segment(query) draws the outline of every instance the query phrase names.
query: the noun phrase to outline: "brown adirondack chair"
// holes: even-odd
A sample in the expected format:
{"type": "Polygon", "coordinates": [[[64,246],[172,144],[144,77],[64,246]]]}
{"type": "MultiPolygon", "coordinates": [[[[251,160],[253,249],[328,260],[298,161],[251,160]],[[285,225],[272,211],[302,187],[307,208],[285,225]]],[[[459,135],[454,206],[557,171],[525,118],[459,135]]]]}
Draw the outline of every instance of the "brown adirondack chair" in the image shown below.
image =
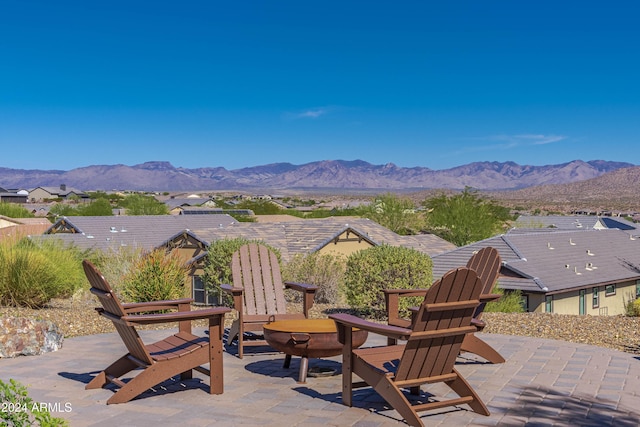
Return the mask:
{"type": "Polygon", "coordinates": [[[108,399],[107,404],[122,403],[129,401],[154,386],[179,374],[183,380],[191,378],[194,369],[210,377],[210,394],[223,394],[222,336],[224,327],[224,315],[231,309],[222,307],[190,311],[191,299],[137,303],[121,303],[102,274],[90,261],[84,260],[83,265],[85,273],[92,287],[90,291],[100,299],[102,307],[96,309],[100,315],[112,321],[126,347],[128,352],[97,375],[87,384],[86,389],[100,388],[112,383],[120,388],[108,399]],[[179,322],[179,332],[165,339],[151,344],[144,344],[136,329],[136,325],[168,323],[179,322]],[[208,319],[209,338],[191,334],[191,320],[208,319]],[[138,369],[143,370],[126,382],[121,379],[124,375],[138,369]],[[177,312],[157,312],[177,309],[177,312]],[[202,366],[209,363],[209,368],[202,366]]]}
{"type": "MultiPolygon", "coordinates": [[[[501,258],[497,250],[492,247],[485,247],[473,255],[468,261],[467,266],[475,271],[482,281],[484,286],[481,297],[481,303],[475,310],[472,321],[472,325],[476,327],[476,332],[481,332],[487,324],[481,318],[487,302],[494,301],[502,297],[498,294],[490,294],[499,275],[501,264],[501,258]]],[[[461,347],[461,352],[468,352],[482,357],[489,362],[495,364],[504,363],[505,359],[492,347],[472,333],[466,335],[461,347]]]]}
{"type": "Polygon", "coordinates": [[[237,337],[239,358],[243,358],[244,346],[268,346],[263,336],[263,325],[269,322],[280,320],[307,318],[309,311],[313,305],[315,293],[318,287],[308,284],[288,282],[283,284],[278,259],[275,253],[265,246],[255,243],[251,243],[242,246],[232,255],[232,268],[233,286],[225,283],[220,287],[233,297],[234,308],[238,313],[238,317],[232,324],[226,341],[229,346],[237,337]],[[302,313],[287,313],[284,291],[285,287],[302,292],[303,296],[302,300],[303,308],[302,313]],[[252,339],[245,335],[246,332],[253,332],[252,339]]]}
{"type": "Polygon", "coordinates": [[[424,426],[417,412],[457,405],[468,404],[474,412],[489,416],[489,411],[478,395],[454,367],[465,335],[476,330],[471,324],[473,313],[480,302],[479,297],[484,285],[474,271],[465,267],[449,271],[429,288],[415,318],[412,329],[374,323],[344,313],[328,315],[337,323],[339,341],[343,344],[343,363],[342,368],[343,382],[342,395],[343,405],[352,406],[352,388],[371,386],[378,393],[412,426],[424,426]],[[420,385],[431,383],[444,383],[460,397],[414,404],[408,400],[403,389],[408,388],[412,394],[418,395],[420,385]],[[407,344],[353,349],[351,345],[353,327],[396,339],[407,340],[407,344]],[[359,376],[363,381],[353,382],[353,374],[359,376]]]}
{"type": "MultiPolygon", "coordinates": [[[[500,298],[500,294],[491,294],[492,289],[498,277],[502,260],[497,250],[492,247],[485,247],[471,256],[466,266],[476,271],[484,285],[480,298],[481,302],[474,314],[472,323],[476,328],[476,332],[482,331],[487,324],[481,319],[486,303],[500,298]]],[[[385,289],[385,302],[389,325],[407,328],[411,327],[412,321],[399,317],[399,297],[425,296],[427,289],[385,289]]],[[[494,349],[471,332],[466,336],[461,348],[461,352],[467,352],[479,355],[492,364],[504,363],[505,359],[494,349]]],[[[389,344],[395,343],[394,338],[389,338],[389,344]]],[[[417,310],[412,310],[414,316],[417,310]]]]}

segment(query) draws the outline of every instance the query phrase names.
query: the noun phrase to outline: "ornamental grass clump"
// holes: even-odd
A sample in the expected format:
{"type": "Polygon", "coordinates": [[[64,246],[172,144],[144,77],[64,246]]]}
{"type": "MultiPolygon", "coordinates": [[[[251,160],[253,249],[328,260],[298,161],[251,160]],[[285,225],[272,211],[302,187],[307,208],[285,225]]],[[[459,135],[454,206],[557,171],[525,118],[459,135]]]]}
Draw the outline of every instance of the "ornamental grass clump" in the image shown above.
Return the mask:
{"type": "Polygon", "coordinates": [[[522,295],[521,291],[517,290],[516,291],[506,292],[495,285],[491,293],[503,295],[499,300],[487,303],[484,309],[484,312],[492,312],[515,313],[521,313],[525,311],[524,309],[522,295]]]}
{"type": "MultiPolygon", "coordinates": [[[[329,254],[325,254],[314,253],[305,255],[299,254],[295,255],[282,269],[283,280],[287,281],[305,283],[319,287],[315,294],[315,303],[336,304],[340,304],[340,287],[344,280],[346,265],[345,257],[329,254]]],[[[301,299],[300,293],[296,291],[295,296],[296,300],[301,299]]]]}
{"type": "MultiPolygon", "coordinates": [[[[384,317],[385,311],[383,289],[408,289],[429,288],[432,283],[432,259],[427,255],[414,249],[385,245],[381,245],[353,253],[348,257],[344,282],[344,292],[347,302],[351,307],[375,317],[384,317]]],[[[409,307],[419,305],[422,299],[418,298],[400,298],[400,314],[407,316],[409,307]]]]}
{"type": "Polygon", "coordinates": [[[143,302],[180,299],[187,296],[188,290],[184,285],[189,271],[183,260],[177,252],[166,253],[165,249],[158,249],[142,256],[132,263],[131,269],[124,276],[118,290],[124,300],[131,302],[143,302]]]}
{"type": "Polygon", "coordinates": [[[69,298],[79,289],[88,287],[81,265],[84,253],[72,247],[67,247],[56,241],[34,242],[24,239],[16,243],[0,242],[0,305],[20,307],[41,308],[45,306],[54,298],[69,298]]]}

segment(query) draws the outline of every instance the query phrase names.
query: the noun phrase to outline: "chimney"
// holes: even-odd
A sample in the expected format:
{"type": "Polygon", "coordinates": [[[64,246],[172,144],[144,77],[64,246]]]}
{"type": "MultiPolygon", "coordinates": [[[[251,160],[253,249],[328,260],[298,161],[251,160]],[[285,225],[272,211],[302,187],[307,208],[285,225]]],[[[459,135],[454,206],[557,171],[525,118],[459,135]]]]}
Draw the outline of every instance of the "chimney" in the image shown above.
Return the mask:
{"type": "Polygon", "coordinates": [[[66,184],[61,184],[60,186],[60,190],[62,191],[66,191],[66,184]]]}

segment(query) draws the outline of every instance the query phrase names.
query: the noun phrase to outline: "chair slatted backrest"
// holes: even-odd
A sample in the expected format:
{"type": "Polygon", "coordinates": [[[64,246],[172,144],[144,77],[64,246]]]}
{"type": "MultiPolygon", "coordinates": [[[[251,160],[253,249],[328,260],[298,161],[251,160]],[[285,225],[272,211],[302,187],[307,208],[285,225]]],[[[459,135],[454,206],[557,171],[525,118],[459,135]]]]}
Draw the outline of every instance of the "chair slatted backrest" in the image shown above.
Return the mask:
{"type": "Polygon", "coordinates": [[[243,288],[245,314],[252,315],[266,315],[282,313],[286,313],[286,304],[282,279],[277,255],[266,246],[253,243],[241,246],[232,256],[232,273],[234,286],[243,288]]]}
{"type": "Polygon", "coordinates": [[[475,327],[471,326],[471,319],[479,300],[483,285],[476,272],[466,267],[462,267],[448,272],[430,287],[421,305],[412,330],[396,372],[395,381],[406,381],[443,375],[451,374],[463,340],[466,333],[475,331],[475,327]]]}
{"type": "MultiPolygon", "coordinates": [[[[478,274],[484,285],[483,294],[490,294],[497,279],[498,278],[501,264],[501,258],[498,251],[492,247],[485,247],[473,255],[469,260],[466,267],[473,269],[478,274]]],[[[479,320],[485,307],[486,303],[481,303],[477,308],[473,317],[479,320]]]]}
{"type": "Polygon", "coordinates": [[[130,354],[144,363],[149,364],[153,363],[152,359],[138,334],[136,329],[121,319],[126,314],[122,305],[106,279],[90,261],[84,259],[83,266],[87,279],[92,287],[91,292],[98,297],[103,308],[102,315],[112,320],[115,327],[130,354]]]}

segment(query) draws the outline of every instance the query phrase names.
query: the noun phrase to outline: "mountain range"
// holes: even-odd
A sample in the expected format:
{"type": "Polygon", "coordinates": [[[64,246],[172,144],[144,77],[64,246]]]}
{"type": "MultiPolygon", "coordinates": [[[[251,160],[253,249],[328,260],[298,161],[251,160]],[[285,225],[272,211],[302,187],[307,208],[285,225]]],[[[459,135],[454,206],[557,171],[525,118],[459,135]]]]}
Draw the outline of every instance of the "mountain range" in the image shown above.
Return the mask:
{"type": "Polygon", "coordinates": [[[68,170],[33,170],[0,168],[0,187],[29,189],[41,186],[58,186],[62,184],[85,191],[103,190],[172,191],[222,191],[226,190],[251,191],[308,190],[322,191],[407,190],[444,189],[456,190],[468,187],[486,191],[519,190],[535,186],[573,183],[595,178],[614,171],[635,166],[630,163],[599,160],[587,161],[577,160],[562,164],[539,166],[520,165],[513,162],[476,162],[448,169],[435,170],[424,167],[399,167],[394,164],[374,165],[364,161],[325,160],[298,165],[280,163],[230,170],[220,167],[208,167],[191,169],[173,166],[170,162],[153,161],[131,166],[121,164],[113,165],[96,165],[68,170]]]}

